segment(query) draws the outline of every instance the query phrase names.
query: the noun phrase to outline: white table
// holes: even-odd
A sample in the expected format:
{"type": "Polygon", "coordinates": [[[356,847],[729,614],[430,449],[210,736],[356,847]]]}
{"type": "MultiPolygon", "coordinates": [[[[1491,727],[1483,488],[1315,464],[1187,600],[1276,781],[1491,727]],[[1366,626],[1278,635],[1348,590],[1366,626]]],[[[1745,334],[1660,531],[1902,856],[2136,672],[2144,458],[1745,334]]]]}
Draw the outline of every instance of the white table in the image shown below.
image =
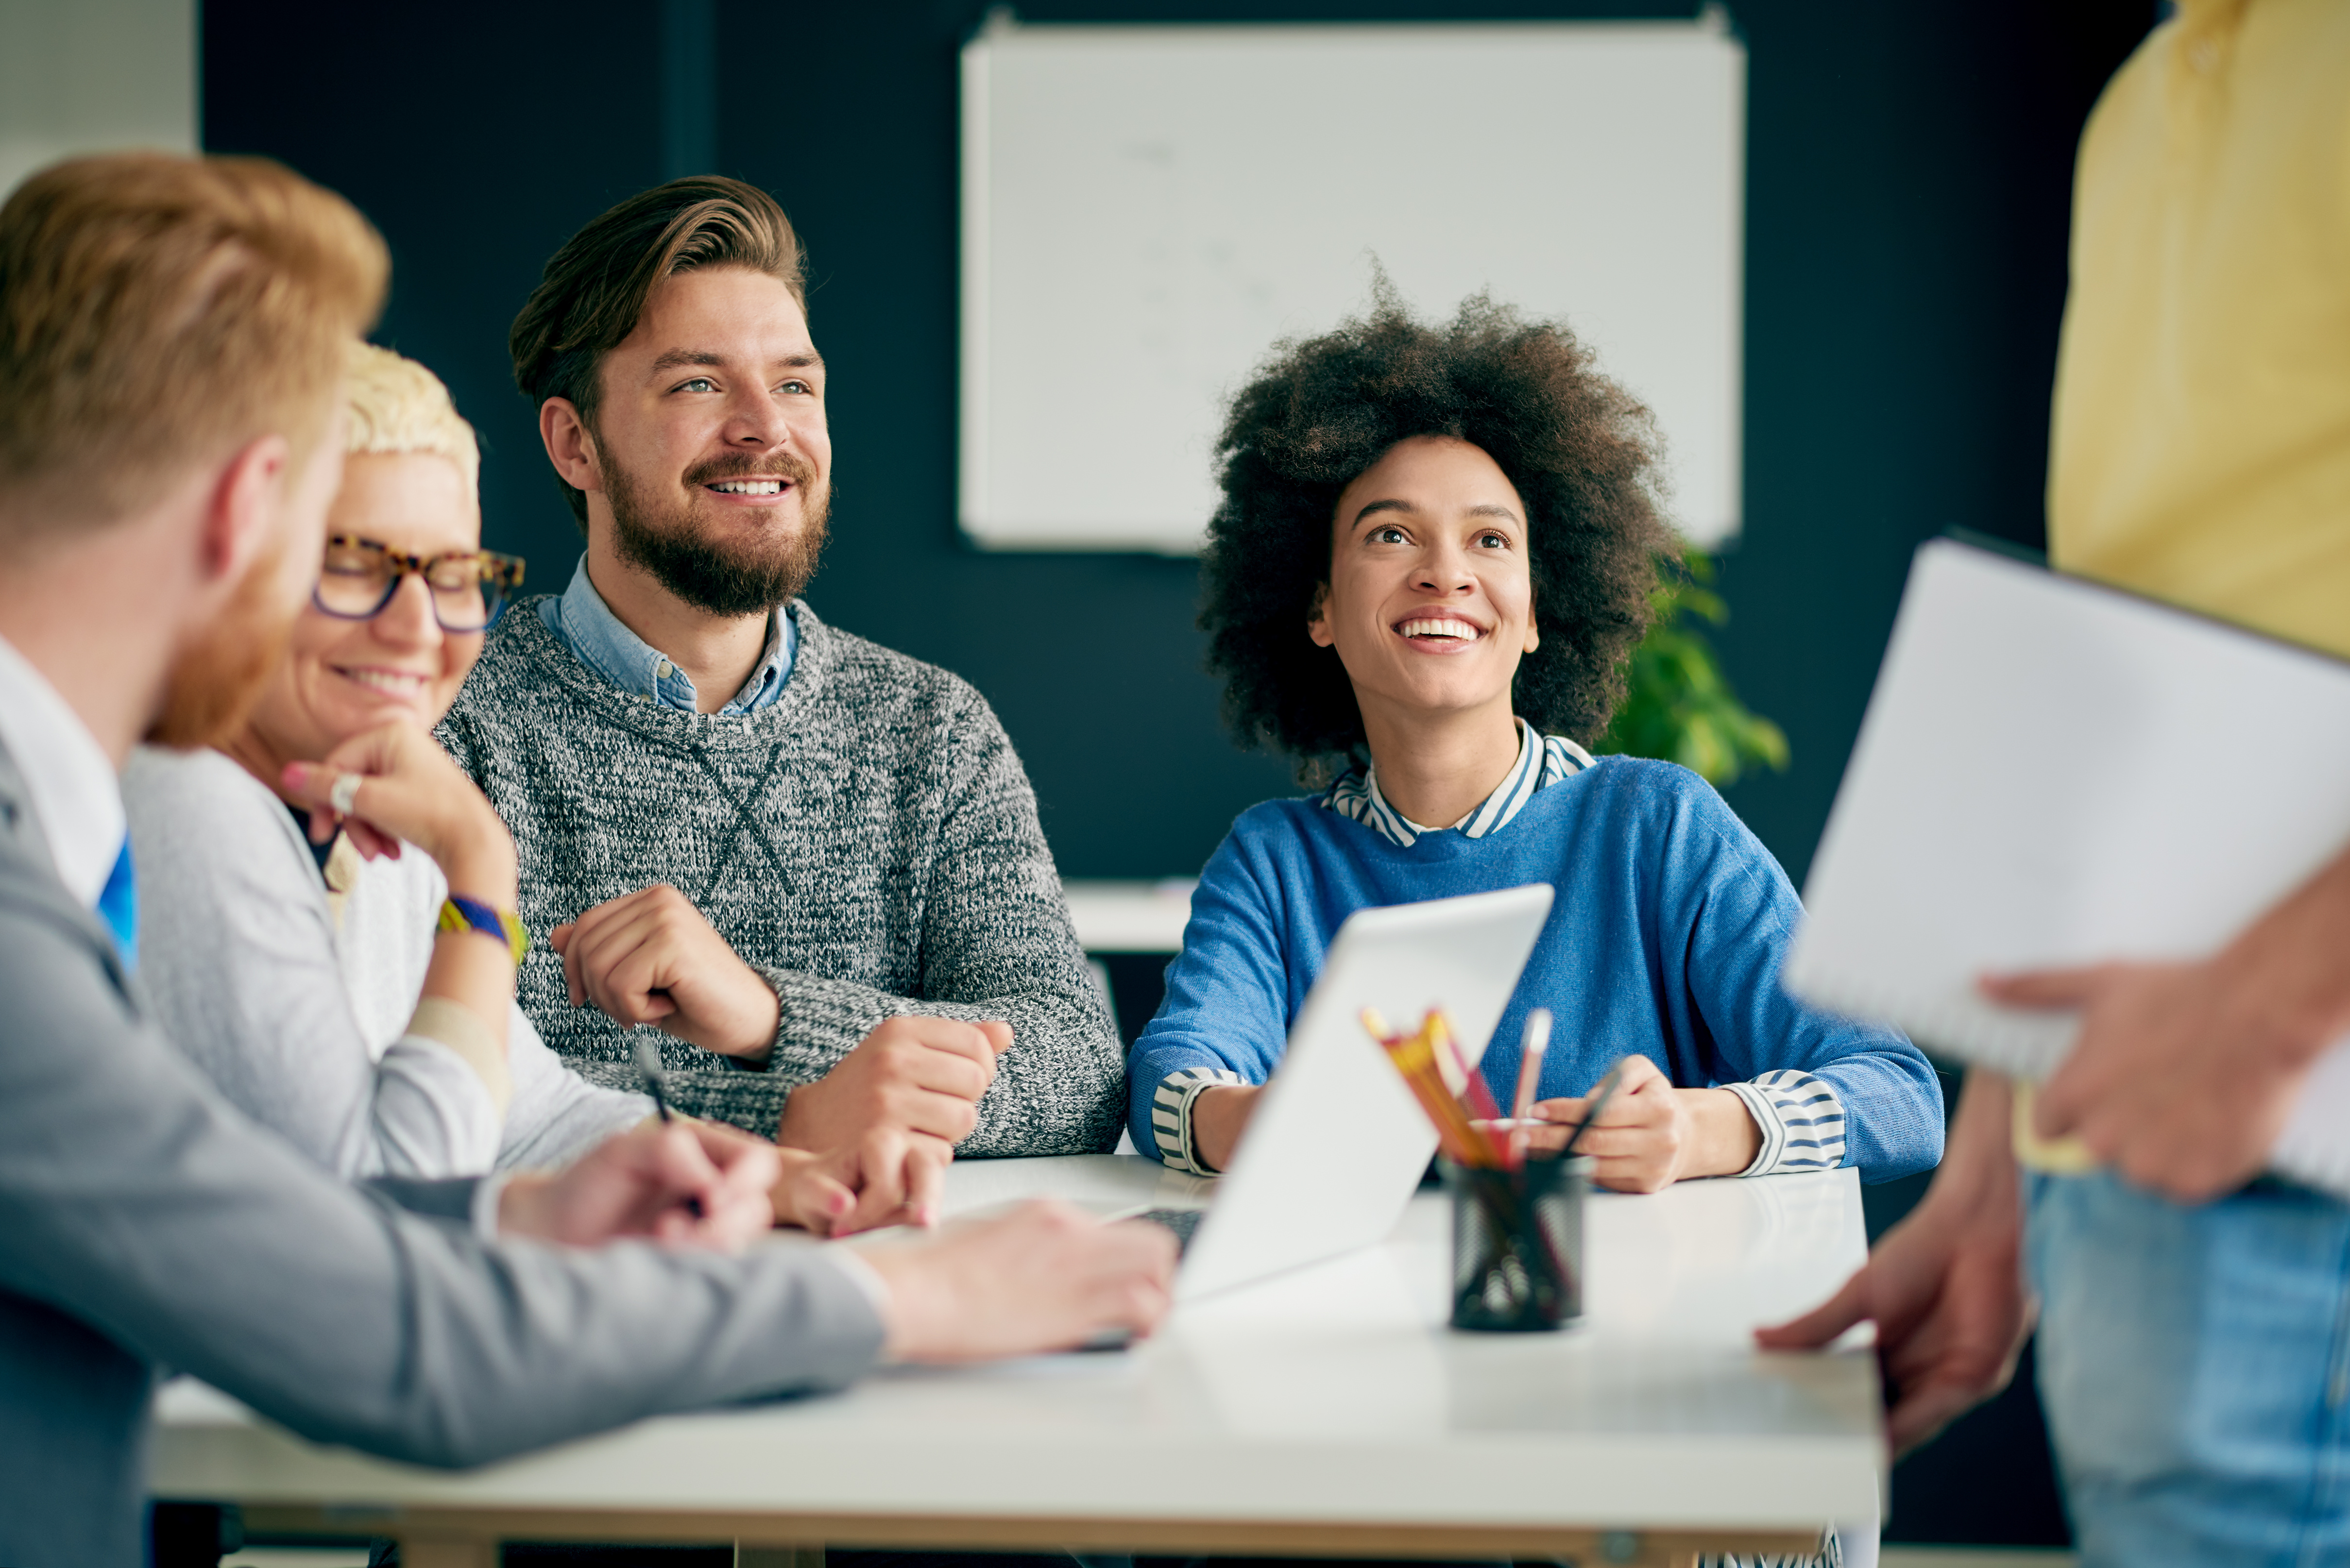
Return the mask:
{"type": "MultiPolygon", "coordinates": [[[[1126,1353],[1066,1355],[961,1370],[889,1369],[844,1395],[647,1423],[462,1475],[430,1471],[303,1442],[200,1385],[176,1384],[162,1397],[154,1482],[158,1496],[242,1503],[252,1528],[399,1535],[409,1568],[494,1563],[496,1538],[738,1542],[738,1562],[784,1562],[831,1544],[1577,1559],[1663,1564],[1700,1550],[1797,1550],[1829,1521],[1875,1516],[1887,1468],[1873,1357],[1857,1338],[1822,1356],[1758,1355],[1747,1333],[1821,1299],[1866,1254],[1857,1181],[1852,1171],[1689,1183],[1655,1197],[1596,1196],[1589,1212],[1586,1319],[1558,1335],[1470,1336],[1445,1328],[1447,1214],[1440,1195],[1421,1194],[1386,1245],[1181,1308],[1155,1338],[1126,1353]]],[[[956,1164],[949,1183],[949,1215],[1042,1190],[1105,1204],[1200,1189],[1203,1184],[1135,1158],[1100,1157],[956,1164]]]]}
{"type": "Polygon", "coordinates": [[[1078,942],[1089,953],[1175,953],[1180,950],[1196,880],[1190,878],[1171,878],[1150,881],[1070,879],[1062,884],[1078,942]]]}

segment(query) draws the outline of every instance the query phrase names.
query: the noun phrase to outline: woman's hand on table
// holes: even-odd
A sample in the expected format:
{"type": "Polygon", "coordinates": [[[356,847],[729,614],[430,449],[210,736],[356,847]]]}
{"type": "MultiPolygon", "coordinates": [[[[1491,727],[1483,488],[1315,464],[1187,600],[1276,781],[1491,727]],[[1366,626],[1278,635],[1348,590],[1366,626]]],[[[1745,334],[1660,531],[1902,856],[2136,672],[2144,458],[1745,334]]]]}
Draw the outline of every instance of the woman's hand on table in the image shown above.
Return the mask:
{"type": "Polygon", "coordinates": [[[822,1153],[781,1147],[782,1175],[773,1192],[773,1209],[777,1223],[800,1226],[817,1235],[837,1237],[891,1224],[929,1227],[938,1220],[945,1170],[952,1158],[952,1147],[941,1139],[897,1128],[878,1127],[850,1144],[822,1153]]]}
{"type": "Polygon", "coordinates": [[[309,811],[312,839],[324,844],[340,827],[364,857],[399,857],[401,840],[416,846],[440,867],[452,892],[505,910],[515,909],[517,861],[511,836],[487,800],[426,732],[406,720],[395,720],[342,742],[323,761],[287,763],[279,780],[286,794],[309,811]]]}
{"type": "Polygon", "coordinates": [[[1262,1085],[1213,1085],[1203,1090],[1191,1104],[1191,1123],[1194,1151],[1210,1170],[1227,1170],[1263,1091],[1262,1085]]]}
{"type": "MultiPolygon", "coordinates": [[[[1698,1177],[1737,1174],[1751,1166],[1760,1147],[1760,1135],[1742,1100],[1726,1089],[1676,1089],[1659,1068],[1644,1055],[1626,1058],[1621,1087],[1577,1146],[1577,1153],[1595,1157],[1596,1183],[1616,1190],[1648,1193],[1660,1190],[1676,1181],[1698,1177]]],[[[1528,1131],[1529,1147],[1540,1150],[1562,1149],[1587,1113],[1588,1096],[1540,1101],[1532,1108],[1535,1118],[1562,1125],[1528,1131]]]]}
{"type": "Polygon", "coordinates": [[[1139,1221],[1104,1223],[1065,1203],[1038,1199],[998,1219],[952,1229],[932,1241],[907,1246],[874,1247],[860,1253],[889,1287],[884,1353],[900,1361],[954,1362],[1073,1348],[1108,1332],[1148,1333],[1168,1311],[1177,1251],[1173,1235],[1161,1227],[1139,1221]]]}
{"type": "Polygon", "coordinates": [[[775,1147],[728,1127],[682,1119],[671,1122],[650,1121],[608,1138],[561,1172],[525,1172],[510,1179],[499,1197],[499,1231],[575,1246],[592,1246],[622,1237],[647,1237],[669,1244],[736,1251],[772,1227],[772,1193],[779,1176],[775,1147]]]}

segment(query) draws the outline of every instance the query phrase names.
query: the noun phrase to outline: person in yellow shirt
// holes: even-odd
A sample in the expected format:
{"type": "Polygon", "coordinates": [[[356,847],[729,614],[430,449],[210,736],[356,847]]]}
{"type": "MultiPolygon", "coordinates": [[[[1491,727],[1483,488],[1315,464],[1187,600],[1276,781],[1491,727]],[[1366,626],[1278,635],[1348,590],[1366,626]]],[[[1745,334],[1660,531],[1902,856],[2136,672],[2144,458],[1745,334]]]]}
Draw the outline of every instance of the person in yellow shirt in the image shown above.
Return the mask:
{"type": "Polygon", "coordinates": [[[2081,144],[2072,269],[2053,419],[2049,521],[2055,566],[2350,657],[2350,11],[2327,0],[2193,0],[2123,68],[2098,106],[2081,144]]]}
{"type": "MultiPolygon", "coordinates": [[[[2006,1381],[2039,1300],[2041,1388],[2085,1564],[2350,1563],[2350,1205],[2261,1173],[2296,1094],[2321,1051],[2350,1032],[2350,852],[2343,854],[2210,958],[2007,977],[1985,983],[1995,1001],[2081,1012],[2078,1048],[2033,1100],[1989,1073],[1970,1074],[1940,1172],[1926,1198],[1835,1297],[1813,1314],[1760,1335],[1767,1348],[1819,1345],[1864,1318],[1877,1322],[1896,1449],[1913,1448],[2006,1381]]],[[[2338,0],[2187,0],[2116,75],[2085,130],[2077,168],[2073,269],[2054,404],[2049,518],[2055,566],[2350,657],[2350,7],[2338,0]]]]}

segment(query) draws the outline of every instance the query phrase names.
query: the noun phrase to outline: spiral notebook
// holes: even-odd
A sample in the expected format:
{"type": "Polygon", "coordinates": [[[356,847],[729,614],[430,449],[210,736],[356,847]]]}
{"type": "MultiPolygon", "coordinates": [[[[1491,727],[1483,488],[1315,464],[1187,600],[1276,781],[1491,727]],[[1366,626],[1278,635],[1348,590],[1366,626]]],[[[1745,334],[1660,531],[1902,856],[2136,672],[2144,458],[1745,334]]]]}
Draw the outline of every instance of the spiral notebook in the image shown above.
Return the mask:
{"type": "MultiPolygon", "coordinates": [[[[1942,539],[1919,549],[1865,719],[1804,891],[1807,913],[1783,975],[1791,992],[1825,1009],[1898,1025],[1929,1049],[2038,1081],[2059,1064],[2075,1035],[2072,1016],[1997,1009],[1972,988],[1981,972],[2122,960],[2186,959],[2211,953],[2350,843],[2350,663],[1970,545],[1942,539]]],[[[2321,1060],[2272,1157],[2280,1173],[2350,1197],[2350,1040],[2321,1060]]]]}

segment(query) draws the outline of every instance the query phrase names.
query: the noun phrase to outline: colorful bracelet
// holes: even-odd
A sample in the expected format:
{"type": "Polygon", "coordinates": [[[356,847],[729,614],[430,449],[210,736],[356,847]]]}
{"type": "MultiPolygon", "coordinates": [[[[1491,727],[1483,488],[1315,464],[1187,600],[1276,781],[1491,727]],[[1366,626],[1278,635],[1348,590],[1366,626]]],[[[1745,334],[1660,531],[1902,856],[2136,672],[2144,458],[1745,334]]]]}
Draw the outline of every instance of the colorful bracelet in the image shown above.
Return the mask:
{"type": "Polygon", "coordinates": [[[497,940],[507,949],[518,971],[531,945],[528,932],[517,916],[452,893],[441,908],[436,928],[442,931],[477,931],[497,940]]]}

